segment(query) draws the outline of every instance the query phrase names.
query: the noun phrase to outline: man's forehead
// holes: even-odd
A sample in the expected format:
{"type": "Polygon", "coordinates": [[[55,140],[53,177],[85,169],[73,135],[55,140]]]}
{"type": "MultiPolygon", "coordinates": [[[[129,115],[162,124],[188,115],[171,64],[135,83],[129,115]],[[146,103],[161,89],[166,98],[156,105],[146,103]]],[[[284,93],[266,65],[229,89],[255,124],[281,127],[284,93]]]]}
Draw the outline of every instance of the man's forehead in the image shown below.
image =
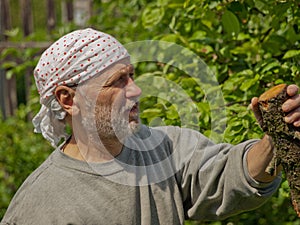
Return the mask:
{"type": "Polygon", "coordinates": [[[114,66],[103,74],[100,75],[99,78],[103,77],[103,80],[108,80],[114,78],[112,77],[117,77],[119,75],[124,73],[133,72],[134,70],[134,68],[132,64],[128,63],[129,64],[119,64],[114,67],[114,66]]]}
{"type": "Polygon", "coordinates": [[[134,68],[130,61],[122,61],[124,62],[119,62],[114,64],[108,68],[100,74],[96,76],[89,81],[85,82],[88,83],[92,83],[96,81],[99,82],[104,83],[109,80],[115,76],[117,76],[120,74],[134,71],[134,68]]]}
{"type": "Polygon", "coordinates": [[[113,70],[110,77],[113,77],[114,75],[118,76],[117,75],[125,73],[130,73],[134,71],[134,68],[132,64],[129,64],[125,65],[119,69],[118,69],[114,71],[113,70]]]}
{"type": "Polygon", "coordinates": [[[109,71],[110,74],[119,73],[119,72],[132,71],[133,69],[133,65],[129,63],[127,64],[121,64],[116,67],[114,67],[110,70],[109,71]]]}

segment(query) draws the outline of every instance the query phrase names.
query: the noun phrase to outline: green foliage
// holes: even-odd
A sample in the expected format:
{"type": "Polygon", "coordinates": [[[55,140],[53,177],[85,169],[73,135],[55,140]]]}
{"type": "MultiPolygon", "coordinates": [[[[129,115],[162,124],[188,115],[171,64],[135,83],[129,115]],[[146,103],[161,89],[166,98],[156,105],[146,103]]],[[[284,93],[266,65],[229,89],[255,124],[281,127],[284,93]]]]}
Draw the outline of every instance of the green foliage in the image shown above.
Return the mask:
{"type": "Polygon", "coordinates": [[[108,1],[93,0],[95,14],[90,21],[90,25],[95,28],[103,31],[112,35],[124,43],[139,40],[143,40],[151,37],[150,33],[143,27],[141,19],[141,15],[144,9],[147,5],[147,0],[135,0],[127,1],[123,0],[119,1],[107,0],[108,1]]]}
{"type": "MultiPolygon", "coordinates": [[[[166,62],[141,62],[136,65],[136,80],[146,94],[141,97],[141,118],[144,123],[154,126],[163,125],[174,125],[185,126],[200,130],[204,134],[218,142],[227,142],[235,144],[248,139],[261,137],[263,134],[248,106],[252,97],[259,95],[272,86],[281,83],[295,83],[299,85],[300,75],[299,69],[300,61],[300,10],[298,1],[258,0],[229,1],[223,0],[160,0],[156,1],[134,0],[108,0],[104,1],[94,0],[95,16],[89,21],[89,25],[114,35],[122,44],[149,39],[175,43],[192,52],[202,59],[216,78],[216,83],[209,77],[196,77],[203,69],[193,69],[197,64],[185,60],[187,56],[183,50],[179,53],[184,56],[178,67],[171,66],[173,62],[168,55],[177,55],[168,48],[158,54],[159,59],[170,59],[166,62]],[[224,102],[212,101],[219,94],[220,89],[224,102]],[[185,101],[186,98],[179,98],[178,92],[186,94],[191,101],[185,101]],[[158,94],[149,95],[155,91],[163,90],[158,94]]],[[[1,181],[0,218],[15,191],[22,181],[49,153],[50,146],[38,135],[32,134],[32,126],[24,119],[30,110],[37,111],[38,98],[34,89],[28,106],[19,110],[19,115],[6,121],[1,121],[0,142],[1,149],[0,172],[1,181]]],[[[280,189],[268,202],[257,210],[232,217],[222,221],[200,223],[187,220],[186,225],[266,225],[271,224],[300,225],[290,202],[287,182],[283,179],[280,189]]],[[[7,76],[16,76],[20,81],[25,70],[34,66],[39,52],[30,48],[25,53],[15,49],[8,49],[2,52],[3,67],[8,71],[7,76]],[[20,60],[10,60],[12,57],[20,60]]],[[[72,24],[57,28],[52,34],[55,38],[73,29],[72,24]]],[[[27,38],[31,40],[46,40],[50,38],[39,29],[37,33],[27,38]]],[[[22,40],[17,28],[8,32],[12,40],[22,40]]]]}
{"type": "Polygon", "coordinates": [[[42,163],[52,150],[52,148],[40,135],[34,134],[32,124],[27,121],[26,117],[28,113],[24,106],[21,106],[16,116],[8,119],[4,121],[0,118],[0,153],[0,194],[1,198],[0,205],[0,217],[1,219],[12,197],[18,188],[29,174],[40,164],[42,163]]]}

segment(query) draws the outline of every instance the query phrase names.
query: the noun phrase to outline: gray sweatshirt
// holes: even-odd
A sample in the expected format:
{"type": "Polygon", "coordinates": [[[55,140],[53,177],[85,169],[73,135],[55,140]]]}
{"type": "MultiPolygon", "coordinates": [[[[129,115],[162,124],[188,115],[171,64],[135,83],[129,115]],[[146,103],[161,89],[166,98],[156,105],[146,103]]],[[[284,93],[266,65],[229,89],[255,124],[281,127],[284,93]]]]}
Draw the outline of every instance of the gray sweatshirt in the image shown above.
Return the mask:
{"type": "Polygon", "coordinates": [[[251,140],[235,146],[228,144],[215,144],[200,133],[193,130],[170,126],[166,127],[152,128],[142,126],[139,132],[126,140],[122,152],[114,160],[104,163],[89,163],[71,158],[64,154],[59,148],[54,151],[43,164],[30,175],[16,193],[9,206],[1,224],[36,225],[57,225],[101,224],[148,225],[155,224],[169,225],[184,224],[184,219],[207,220],[219,220],[241,212],[259,207],[275,192],[281,181],[279,176],[271,183],[258,183],[248,175],[245,157],[247,151],[257,140],[251,140]]]}

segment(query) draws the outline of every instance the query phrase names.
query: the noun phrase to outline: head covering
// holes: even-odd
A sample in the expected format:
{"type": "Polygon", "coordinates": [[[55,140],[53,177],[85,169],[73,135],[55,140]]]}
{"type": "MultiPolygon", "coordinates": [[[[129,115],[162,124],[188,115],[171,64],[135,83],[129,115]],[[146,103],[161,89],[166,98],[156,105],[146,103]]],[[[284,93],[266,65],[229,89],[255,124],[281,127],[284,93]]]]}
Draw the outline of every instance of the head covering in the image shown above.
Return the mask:
{"type": "Polygon", "coordinates": [[[38,114],[33,119],[34,131],[43,135],[55,148],[60,140],[67,137],[64,120],[66,113],[57,101],[54,94],[56,87],[62,85],[70,86],[77,85],[99,74],[113,64],[125,58],[129,57],[127,50],[113,37],[102,32],[87,27],[87,29],[78,30],[70,33],[62,37],[51,45],[42,55],[34,71],[34,76],[37,88],[40,95],[40,102],[42,106],[38,114]]]}

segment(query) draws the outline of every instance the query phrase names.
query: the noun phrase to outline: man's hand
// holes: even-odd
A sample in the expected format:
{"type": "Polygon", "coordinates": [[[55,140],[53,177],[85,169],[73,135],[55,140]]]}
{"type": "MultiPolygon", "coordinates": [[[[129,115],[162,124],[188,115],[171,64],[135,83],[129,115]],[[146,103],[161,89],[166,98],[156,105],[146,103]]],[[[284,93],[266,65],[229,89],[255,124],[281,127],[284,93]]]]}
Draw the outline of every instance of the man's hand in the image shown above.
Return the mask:
{"type": "MultiPolygon", "coordinates": [[[[258,181],[263,182],[269,182],[273,180],[276,176],[272,176],[266,172],[266,169],[273,157],[273,148],[274,148],[271,136],[266,135],[250,149],[247,155],[248,170],[251,177],[258,181]]],[[[282,106],[282,110],[286,113],[285,120],[288,123],[290,123],[297,127],[300,127],[300,95],[298,94],[299,88],[295,85],[289,85],[287,88],[287,94],[291,97],[287,100],[286,100],[282,106]]],[[[254,97],[251,102],[250,106],[257,120],[262,128],[262,117],[260,111],[258,107],[258,98],[254,97]]],[[[276,168],[276,175],[281,171],[282,167],[280,166],[276,168]]]]}
{"type": "MultiPolygon", "coordinates": [[[[289,85],[287,89],[287,93],[290,97],[282,106],[282,110],[287,114],[285,117],[285,121],[288,123],[292,123],[295,127],[300,127],[300,96],[298,93],[299,89],[297,85],[291,84],[293,85],[289,85]]],[[[255,97],[251,99],[251,104],[250,106],[260,126],[262,126],[262,117],[260,111],[258,107],[258,99],[259,98],[255,97]]]]}

